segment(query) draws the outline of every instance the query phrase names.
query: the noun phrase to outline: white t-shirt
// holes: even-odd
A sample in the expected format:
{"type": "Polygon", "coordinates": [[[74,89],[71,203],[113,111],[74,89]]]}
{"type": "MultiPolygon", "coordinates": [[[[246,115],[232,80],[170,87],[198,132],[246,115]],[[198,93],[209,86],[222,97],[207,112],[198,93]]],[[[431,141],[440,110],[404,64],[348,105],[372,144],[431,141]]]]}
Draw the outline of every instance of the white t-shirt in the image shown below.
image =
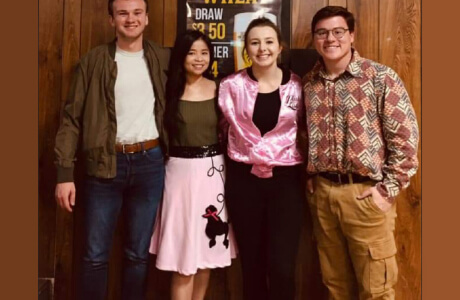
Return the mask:
{"type": "Polygon", "coordinates": [[[117,124],[116,143],[130,144],[148,140],[158,138],[159,134],[156,127],[154,111],[154,102],[155,100],[153,86],[150,78],[149,71],[143,50],[136,52],[127,52],[117,47],[115,58],[117,65],[118,72],[115,84],[115,104],[117,124]]]}

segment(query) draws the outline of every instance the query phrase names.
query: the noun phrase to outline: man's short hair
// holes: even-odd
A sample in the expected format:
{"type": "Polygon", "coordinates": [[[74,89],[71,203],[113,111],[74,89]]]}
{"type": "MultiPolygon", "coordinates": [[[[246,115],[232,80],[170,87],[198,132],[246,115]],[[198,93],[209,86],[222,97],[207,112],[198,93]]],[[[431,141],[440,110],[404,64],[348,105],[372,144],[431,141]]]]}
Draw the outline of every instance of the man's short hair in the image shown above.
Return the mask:
{"type": "Polygon", "coordinates": [[[350,33],[354,32],[355,22],[354,15],[345,8],[340,6],[326,6],[319,10],[314,16],[312,20],[311,26],[311,30],[313,34],[314,33],[316,25],[321,20],[337,16],[340,16],[344,18],[347,24],[350,33]]]}
{"type": "MultiPolygon", "coordinates": [[[[113,17],[113,2],[116,0],[109,0],[108,3],[108,9],[109,15],[113,17]]],[[[146,0],[144,0],[144,2],[146,5],[146,13],[148,13],[149,7],[148,1],[146,0]]]]}

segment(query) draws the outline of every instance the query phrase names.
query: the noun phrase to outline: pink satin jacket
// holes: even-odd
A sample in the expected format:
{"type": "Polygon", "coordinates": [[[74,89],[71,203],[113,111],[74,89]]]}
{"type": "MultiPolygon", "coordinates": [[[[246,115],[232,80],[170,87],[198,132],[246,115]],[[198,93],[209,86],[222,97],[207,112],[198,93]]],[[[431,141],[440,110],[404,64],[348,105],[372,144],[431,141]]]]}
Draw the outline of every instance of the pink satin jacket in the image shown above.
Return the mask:
{"type": "Polygon", "coordinates": [[[227,151],[230,158],[235,161],[253,165],[251,173],[261,178],[269,178],[273,176],[272,170],[274,166],[290,166],[302,163],[303,159],[297,147],[297,139],[298,125],[304,112],[302,97],[302,88],[300,78],[291,72],[290,80],[285,84],[279,87],[281,103],[277,126],[262,137],[259,130],[252,120],[255,103],[258,92],[258,82],[251,79],[245,69],[225,78],[220,82],[218,102],[227,123],[228,133],[228,142],[227,151]]]}

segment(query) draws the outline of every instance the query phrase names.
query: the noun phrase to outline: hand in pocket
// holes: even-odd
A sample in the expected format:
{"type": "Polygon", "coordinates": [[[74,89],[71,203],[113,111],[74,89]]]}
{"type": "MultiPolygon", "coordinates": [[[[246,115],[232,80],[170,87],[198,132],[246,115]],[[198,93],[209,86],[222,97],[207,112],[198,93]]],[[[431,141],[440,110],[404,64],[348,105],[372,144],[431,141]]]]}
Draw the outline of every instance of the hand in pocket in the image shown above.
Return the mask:
{"type": "Polygon", "coordinates": [[[368,196],[372,196],[371,199],[377,206],[380,209],[384,212],[388,212],[392,206],[393,204],[385,200],[381,195],[376,188],[377,187],[371,187],[360,193],[362,194],[357,197],[358,200],[362,200],[368,196]]]}

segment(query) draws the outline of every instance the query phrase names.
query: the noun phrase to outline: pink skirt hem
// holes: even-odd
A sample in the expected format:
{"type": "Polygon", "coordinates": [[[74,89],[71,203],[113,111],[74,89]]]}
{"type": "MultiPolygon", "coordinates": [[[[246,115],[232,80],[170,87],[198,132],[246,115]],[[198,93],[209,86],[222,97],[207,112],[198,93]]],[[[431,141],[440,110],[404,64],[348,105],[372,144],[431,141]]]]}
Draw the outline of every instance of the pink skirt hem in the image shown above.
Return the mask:
{"type": "Polygon", "coordinates": [[[184,158],[170,157],[166,164],[165,185],[163,200],[157,215],[150,248],[150,252],[157,255],[156,267],[161,270],[174,271],[186,275],[191,275],[196,273],[198,269],[209,269],[226,267],[231,265],[231,259],[236,257],[237,250],[231,226],[228,222],[224,193],[225,170],[223,154],[211,157],[201,158],[184,158]]]}

